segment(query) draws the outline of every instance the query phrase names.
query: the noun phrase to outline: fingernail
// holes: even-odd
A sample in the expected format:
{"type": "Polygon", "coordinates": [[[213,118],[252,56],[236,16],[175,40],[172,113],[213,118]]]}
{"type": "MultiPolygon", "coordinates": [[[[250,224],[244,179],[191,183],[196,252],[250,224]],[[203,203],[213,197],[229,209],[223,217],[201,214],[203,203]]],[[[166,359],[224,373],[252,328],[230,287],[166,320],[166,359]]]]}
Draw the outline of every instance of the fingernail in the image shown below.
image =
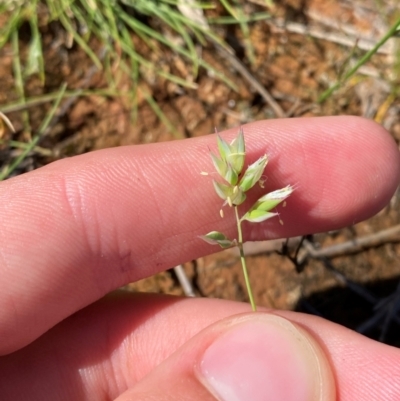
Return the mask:
{"type": "Polygon", "coordinates": [[[206,349],[201,362],[199,372],[200,380],[219,401],[263,401],[267,400],[280,401],[304,401],[335,400],[333,379],[328,363],[319,347],[311,337],[303,331],[299,329],[289,321],[278,316],[265,314],[254,314],[254,317],[235,324],[219,337],[206,349]]]}

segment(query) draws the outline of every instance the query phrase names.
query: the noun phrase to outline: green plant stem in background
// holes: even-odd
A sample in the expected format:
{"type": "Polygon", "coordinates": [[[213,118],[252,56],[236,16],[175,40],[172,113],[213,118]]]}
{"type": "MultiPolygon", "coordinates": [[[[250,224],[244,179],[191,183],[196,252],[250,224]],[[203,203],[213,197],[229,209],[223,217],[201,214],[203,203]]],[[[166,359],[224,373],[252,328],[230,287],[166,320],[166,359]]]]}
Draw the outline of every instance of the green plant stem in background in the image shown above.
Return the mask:
{"type": "MultiPolygon", "coordinates": [[[[218,17],[210,17],[207,22],[211,25],[216,24],[220,25],[227,24],[238,24],[238,20],[235,18],[231,16],[222,16],[218,17]]],[[[262,20],[266,20],[271,18],[271,14],[267,12],[262,12],[252,15],[248,15],[243,18],[242,21],[248,23],[262,20]]]]}
{"type": "Polygon", "coordinates": [[[254,65],[255,63],[255,54],[253,45],[251,41],[250,34],[249,26],[246,20],[246,16],[244,14],[242,10],[242,5],[238,4],[237,0],[234,0],[235,6],[231,5],[227,0],[221,0],[221,2],[225,8],[231,15],[232,17],[236,19],[240,26],[244,39],[247,55],[251,64],[254,65]]]}
{"type": "MultiPolygon", "coordinates": [[[[20,59],[19,46],[19,36],[18,31],[13,31],[11,35],[11,39],[14,57],[13,58],[13,70],[15,82],[15,86],[21,102],[25,102],[24,82],[20,59]]],[[[29,119],[29,115],[27,111],[22,112],[22,118],[23,122],[24,130],[29,136],[31,139],[31,129],[29,119]]]]}
{"type": "Polygon", "coordinates": [[[243,238],[242,234],[241,221],[239,217],[238,208],[237,206],[234,207],[235,211],[235,215],[237,224],[238,236],[238,244],[237,246],[239,250],[243,273],[246,287],[252,309],[254,312],[257,310],[249,278],[246,262],[243,247],[243,238]]]}
{"type": "Polygon", "coordinates": [[[183,136],[175,127],[169,120],[165,115],[157,103],[154,99],[147,91],[143,91],[143,94],[146,100],[157,116],[164,124],[173,135],[176,139],[183,139],[183,136]]]}
{"type": "Polygon", "coordinates": [[[383,37],[379,40],[377,44],[362,57],[359,60],[344,76],[343,78],[337,82],[324,92],[318,99],[318,103],[321,103],[331,96],[333,92],[337,89],[346,81],[357,72],[357,70],[369,60],[379,49],[389,39],[399,30],[400,24],[400,17],[383,37]]]}
{"type": "MultiPolygon", "coordinates": [[[[39,74],[42,84],[46,79],[44,66],[43,43],[40,26],[40,15],[48,22],[61,24],[65,32],[65,45],[68,49],[74,43],[84,51],[98,69],[106,69],[105,74],[108,79],[108,89],[117,87],[117,83],[113,82],[114,74],[112,70],[117,65],[130,76],[133,109],[135,108],[140,81],[152,82],[158,77],[172,82],[181,87],[197,89],[196,79],[200,68],[204,69],[211,75],[223,82],[236,92],[238,88],[233,80],[205,60],[199,53],[199,46],[204,46],[211,42],[227,48],[229,47],[208,23],[202,24],[180,10],[180,0],[161,0],[157,1],[139,0],[123,0],[119,1],[99,0],[94,1],[82,0],[11,0],[4,2],[0,1],[0,14],[6,13],[5,24],[0,27],[0,49],[9,42],[14,47],[14,77],[16,89],[22,102],[25,104],[23,90],[26,79],[35,74],[39,74]],[[138,52],[137,39],[149,47],[151,53],[158,54],[169,48],[172,57],[181,56],[191,68],[191,74],[182,75],[171,72],[169,63],[164,65],[138,52]],[[26,54],[21,60],[18,50],[19,30],[27,21],[31,29],[31,37],[26,54]],[[92,38],[96,38],[105,54],[104,58],[98,56],[92,49],[92,38]]],[[[230,4],[230,0],[223,0],[228,12],[235,12],[232,20],[239,24],[247,39],[248,35],[247,17],[236,7],[230,4]]],[[[177,133],[162,111],[151,98],[147,97],[148,103],[158,117],[176,137],[177,133]]],[[[193,0],[193,7],[199,9],[215,8],[214,4],[193,0]]],[[[23,112],[24,131],[29,132],[29,112],[23,112]]],[[[263,17],[266,13],[256,13],[250,19],[263,17]]],[[[132,115],[136,114],[134,109],[132,115]]]]}
{"type": "Polygon", "coordinates": [[[0,181],[6,179],[19,165],[25,158],[35,147],[40,139],[47,129],[55,114],[59,105],[63,98],[67,85],[64,83],[59,92],[58,96],[53,105],[50,111],[46,116],[46,117],[39,128],[38,132],[32,140],[27,145],[24,151],[13,161],[11,165],[5,167],[0,173],[0,181]]]}

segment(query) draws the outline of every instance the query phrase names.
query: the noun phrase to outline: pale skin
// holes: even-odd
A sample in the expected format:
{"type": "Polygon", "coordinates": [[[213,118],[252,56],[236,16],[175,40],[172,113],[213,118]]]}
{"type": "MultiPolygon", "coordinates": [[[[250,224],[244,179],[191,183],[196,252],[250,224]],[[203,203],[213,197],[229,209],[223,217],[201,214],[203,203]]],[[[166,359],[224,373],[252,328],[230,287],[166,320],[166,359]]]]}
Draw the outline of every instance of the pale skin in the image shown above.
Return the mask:
{"type": "MultiPolygon", "coordinates": [[[[219,216],[221,201],[216,195],[208,177],[200,176],[200,171],[212,171],[208,148],[215,149],[215,135],[200,138],[161,144],[110,149],[56,162],[43,168],[0,184],[0,355],[0,399],[7,400],[204,400],[217,400],[196,378],[196,367],[205,348],[226,329],[226,317],[230,323],[238,313],[252,313],[248,304],[212,299],[188,299],[146,294],[120,294],[112,291],[123,285],[178,264],[216,251],[215,247],[205,243],[196,237],[214,229],[235,237],[235,220],[219,216]]],[[[244,238],[250,240],[283,237],[326,231],[350,225],[374,215],[388,203],[400,180],[400,159],[397,146],[385,130],[373,122],[353,117],[329,117],[325,118],[263,121],[244,125],[248,157],[253,161],[266,152],[270,160],[265,172],[268,178],[264,189],[257,188],[254,197],[289,184],[297,187],[280,213],[284,226],[276,219],[253,225],[244,223],[244,238]]],[[[336,387],[337,401],[400,400],[400,350],[378,343],[323,319],[291,312],[268,311],[292,322],[320,347],[322,356],[333,373],[332,385],[336,387]]],[[[228,141],[237,134],[237,128],[220,134],[228,141]]]]}

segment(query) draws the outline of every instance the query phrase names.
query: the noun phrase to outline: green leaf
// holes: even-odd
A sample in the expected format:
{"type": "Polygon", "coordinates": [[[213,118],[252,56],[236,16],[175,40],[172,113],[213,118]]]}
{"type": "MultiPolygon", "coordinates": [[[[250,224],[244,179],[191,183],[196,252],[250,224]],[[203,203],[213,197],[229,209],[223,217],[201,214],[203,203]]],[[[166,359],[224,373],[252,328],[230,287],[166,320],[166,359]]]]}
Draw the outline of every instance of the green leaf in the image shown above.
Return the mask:
{"type": "Polygon", "coordinates": [[[211,157],[215,168],[219,175],[232,185],[235,186],[237,183],[239,178],[237,173],[230,163],[228,163],[224,160],[220,159],[212,153],[211,152],[211,157]]]}
{"type": "Polygon", "coordinates": [[[245,146],[244,135],[242,127],[240,127],[239,132],[237,138],[234,139],[231,144],[231,148],[237,153],[245,153],[245,146]]]}
{"type": "MultiPolygon", "coordinates": [[[[246,155],[245,152],[244,138],[242,129],[240,129],[237,137],[229,144],[222,139],[219,135],[217,135],[218,149],[221,159],[234,173],[229,176],[229,178],[239,175],[242,171],[244,164],[244,160],[246,155]]],[[[222,176],[229,182],[233,185],[237,185],[237,180],[231,179],[227,179],[226,174],[222,176]]]]}
{"type": "Polygon", "coordinates": [[[227,171],[224,178],[228,182],[233,186],[234,186],[237,184],[239,177],[238,178],[238,173],[229,162],[227,165],[227,171]]]}
{"type": "MultiPolygon", "coordinates": [[[[236,175],[240,174],[243,168],[245,159],[245,153],[238,153],[234,152],[236,153],[230,153],[228,156],[227,161],[236,175]]],[[[235,185],[237,182],[236,180],[235,185]]]]}
{"type": "Polygon", "coordinates": [[[226,174],[227,166],[226,162],[224,160],[220,159],[212,153],[210,153],[214,166],[219,175],[224,178],[226,174]]]}
{"type": "Polygon", "coordinates": [[[238,136],[231,142],[230,147],[231,152],[226,160],[232,165],[232,167],[239,176],[243,168],[245,159],[245,145],[243,131],[241,127],[238,134],[238,136]]]}
{"type": "Polygon", "coordinates": [[[217,231],[213,231],[203,236],[199,236],[199,238],[212,245],[219,245],[223,248],[228,248],[236,245],[236,241],[234,240],[232,241],[229,239],[223,234],[217,231]]]}
{"type": "Polygon", "coordinates": [[[217,134],[217,141],[219,152],[220,155],[222,160],[227,161],[228,156],[231,154],[231,150],[229,144],[225,141],[217,134]]]}
{"type": "Polygon", "coordinates": [[[224,200],[230,205],[238,205],[242,204],[245,200],[246,196],[241,189],[237,186],[232,186],[217,182],[217,181],[213,180],[214,188],[218,196],[224,200]]]}
{"type": "Polygon", "coordinates": [[[246,192],[254,186],[260,179],[268,161],[267,155],[264,155],[255,162],[248,167],[240,181],[239,186],[243,192],[246,192]]]}
{"type": "Polygon", "coordinates": [[[269,193],[265,195],[258,199],[258,200],[253,206],[250,210],[260,210],[269,211],[275,207],[280,203],[286,199],[293,191],[293,187],[289,186],[283,188],[269,193]]]}
{"type": "Polygon", "coordinates": [[[232,203],[234,205],[238,205],[242,204],[245,200],[246,198],[246,194],[237,186],[233,188],[233,189],[231,197],[232,203]]]}
{"type": "Polygon", "coordinates": [[[246,220],[250,222],[257,223],[262,222],[275,216],[279,214],[277,213],[272,213],[267,211],[259,210],[253,210],[248,212],[243,216],[241,220],[246,220]]]}
{"type": "Polygon", "coordinates": [[[228,185],[221,183],[218,182],[214,180],[213,181],[214,188],[217,194],[221,199],[225,200],[232,195],[232,187],[228,185]]]}
{"type": "Polygon", "coordinates": [[[293,191],[293,187],[287,185],[287,187],[274,191],[265,195],[258,199],[258,200],[242,218],[241,220],[245,220],[253,222],[261,222],[266,220],[278,214],[276,213],[270,213],[270,211],[287,198],[293,191]]]}

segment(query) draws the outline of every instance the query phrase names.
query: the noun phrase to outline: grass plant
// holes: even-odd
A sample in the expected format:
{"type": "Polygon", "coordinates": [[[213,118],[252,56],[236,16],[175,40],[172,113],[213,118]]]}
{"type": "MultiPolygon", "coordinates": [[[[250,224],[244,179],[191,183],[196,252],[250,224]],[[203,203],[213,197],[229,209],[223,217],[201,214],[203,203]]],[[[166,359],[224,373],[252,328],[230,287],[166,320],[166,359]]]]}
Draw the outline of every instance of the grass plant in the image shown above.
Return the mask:
{"type": "Polygon", "coordinates": [[[400,16],[380,40],[376,44],[372,49],[367,52],[357,61],[353,67],[343,74],[343,77],[330,87],[321,94],[318,99],[318,103],[321,103],[328,99],[332,94],[351,78],[359,69],[362,66],[371,59],[372,56],[393,36],[400,31],[400,16]]]}
{"type": "MultiPolygon", "coordinates": [[[[208,39],[223,46],[227,45],[209,26],[199,23],[181,13],[177,7],[180,1],[168,0],[151,1],[147,0],[126,0],[111,2],[107,0],[37,0],[29,1],[8,0],[0,5],[0,14],[6,14],[10,17],[0,31],[0,50],[7,42],[18,40],[18,30],[24,23],[28,23],[31,31],[31,39],[24,71],[25,77],[37,73],[45,81],[43,48],[40,31],[41,19],[47,24],[57,22],[61,24],[70,38],[70,46],[74,42],[81,47],[99,69],[103,69],[103,64],[91,47],[90,40],[95,36],[105,48],[109,57],[114,61],[128,63],[133,83],[137,85],[143,68],[152,70],[155,74],[188,88],[196,88],[194,81],[201,66],[235,90],[236,85],[221,72],[217,70],[200,57],[195,44],[205,45],[208,39]],[[138,36],[152,51],[160,44],[183,57],[192,66],[191,77],[181,77],[174,74],[150,61],[137,50],[131,34],[138,36]],[[121,56],[116,50],[121,49],[121,56]]],[[[239,8],[233,9],[227,0],[224,0],[224,5],[228,11],[234,13],[233,20],[240,24],[242,30],[248,32],[248,20],[238,12],[239,8]],[[239,21],[235,15],[240,15],[239,21]]],[[[193,6],[203,9],[212,7],[211,3],[201,3],[196,1],[193,6]]]]}
{"type": "MultiPolygon", "coordinates": [[[[137,97],[140,80],[151,72],[153,77],[171,81],[183,88],[197,89],[196,78],[201,68],[222,81],[232,89],[236,91],[236,84],[223,73],[206,62],[199,53],[199,48],[211,42],[227,48],[224,41],[208,23],[202,24],[188,14],[182,13],[180,6],[186,1],[180,0],[123,0],[117,1],[97,0],[5,0],[0,3],[0,16],[5,16],[4,23],[0,28],[0,50],[9,43],[13,54],[13,70],[16,92],[19,98],[18,102],[24,108],[22,112],[23,128],[25,135],[28,139],[33,136],[29,115],[28,105],[36,102],[25,94],[25,82],[31,75],[37,75],[44,86],[46,79],[42,31],[43,26],[56,23],[62,27],[65,33],[65,47],[71,47],[74,43],[83,50],[97,68],[103,70],[108,83],[108,88],[100,90],[95,94],[112,93],[118,98],[118,84],[111,69],[116,65],[130,77],[131,87],[130,95],[132,108],[132,117],[137,115],[137,97]],[[138,39],[151,53],[170,52],[184,59],[186,65],[190,65],[190,75],[180,76],[172,72],[168,63],[161,65],[143,54],[137,47],[138,39]],[[20,30],[22,26],[29,27],[30,40],[22,58],[19,50],[20,38],[20,30]],[[93,38],[100,44],[102,57],[93,49],[93,38]]],[[[222,5],[227,10],[226,22],[239,24],[244,35],[248,56],[254,54],[250,43],[248,22],[267,17],[266,13],[257,13],[247,17],[235,0],[233,4],[228,0],[223,0],[222,5]]],[[[151,93],[145,93],[144,97],[159,119],[176,138],[179,134],[162,110],[151,93]]],[[[187,5],[202,11],[215,6],[211,2],[192,0],[187,5]]],[[[41,98],[50,100],[56,97],[46,94],[41,98]]],[[[4,105],[1,109],[5,113],[11,105],[4,105]]],[[[213,24],[224,23],[215,20],[213,24]]]]}
{"type": "MultiPolygon", "coordinates": [[[[5,179],[18,167],[30,152],[35,148],[42,136],[48,128],[53,118],[56,113],[60,103],[63,98],[66,88],[65,83],[61,88],[55,101],[51,109],[47,114],[41,125],[38,130],[37,134],[32,138],[28,144],[22,144],[22,146],[17,146],[23,148],[22,153],[9,165],[5,165],[0,172],[0,181],[5,179]]],[[[19,142],[13,141],[12,146],[14,146],[19,142]]]]}
{"type": "MultiPolygon", "coordinates": [[[[238,246],[246,286],[252,310],[256,312],[256,306],[249,278],[243,246],[242,222],[246,221],[253,223],[258,223],[263,222],[273,217],[278,216],[278,212],[271,212],[271,210],[284,201],[293,191],[293,187],[289,185],[281,189],[266,194],[259,198],[253,205],[253,206],[240,216],[238,206],[244,203],[247,197],[246,193],[258,183],[263,188],[263,181],[262,176],[268,161],[267,155],[264,155],[250,165],[243,171],[245,163],[245,156],[246,156],[244,135],[241,127],[237,137],[229,144],[217,135],[219,158],[211,152],[211,157],[215,168],[221,179],[220,181],[213,180],[214,188],[218,196],[224,200],[223,206],[228,205],[234,209],[238,238],[233,240],[228,238],[225,234],[217,231],[212,231],[200,238],[213,245],[219,245],[223,248],[228,248],[234,246],[238,246]]],[[[221,207],[220,213],[221,217],[225,217],[221,207]]],[[[209,173],[201,173],[205,176],[209,173]]]]}

